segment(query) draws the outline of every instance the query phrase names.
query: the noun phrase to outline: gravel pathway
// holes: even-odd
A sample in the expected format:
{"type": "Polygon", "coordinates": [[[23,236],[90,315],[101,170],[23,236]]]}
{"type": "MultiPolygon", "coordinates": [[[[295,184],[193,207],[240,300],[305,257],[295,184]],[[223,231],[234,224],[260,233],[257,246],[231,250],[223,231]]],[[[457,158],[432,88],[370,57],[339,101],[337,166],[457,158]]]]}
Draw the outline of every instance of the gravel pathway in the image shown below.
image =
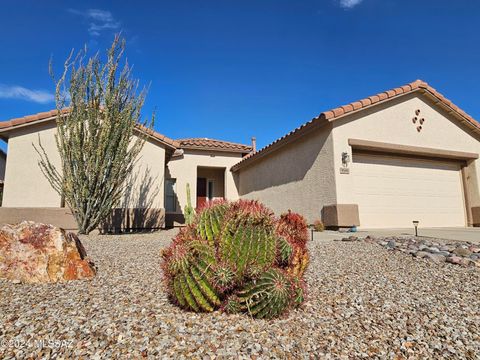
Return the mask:
{"type": "Polygon", "coordinates": [[[83,358],[87,359],[114,358],[180,358],[185,357],[206,358],[371,358],[449,358],[480,359],[480,271],[476,268],[456,266],[445,263],[435,263],[398,252],[387,251],[379,245],[360,242],[310,242],[312,262],[308,271],[309,298],[303,309],[293,311],[285,318],[271,321],[255,320],[239,315],[185,313],[169,303],[162,289],[159,250],[169,242],[173,231],[145,235],[97,236],[82,239],[89,255],[94,259],[99,270],[95,280],[51,285],[22,285],[0,280],[0,358],[83,358]]]}

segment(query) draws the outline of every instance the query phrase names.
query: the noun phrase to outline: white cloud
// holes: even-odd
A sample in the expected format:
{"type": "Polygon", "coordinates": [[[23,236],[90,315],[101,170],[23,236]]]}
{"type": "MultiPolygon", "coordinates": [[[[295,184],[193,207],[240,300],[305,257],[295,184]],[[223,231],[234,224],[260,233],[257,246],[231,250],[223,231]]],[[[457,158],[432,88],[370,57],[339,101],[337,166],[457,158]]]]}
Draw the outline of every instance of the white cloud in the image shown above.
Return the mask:
{"type": "Polygon", "coordinates": [[[339,3],[342,8],[346,9],[350,9],[360,4],[363,0],[339,0],[339,3]]]}
{"type": "Polygon", "coordinates": [[[88,31],[90,35],[95,36],[99,36],[103,30],[115,30],[120,28],[121,24],[119,21],[115,20],[111,12],[109,11],[98,9],[88,9],[83,11],[75,9],[67,9],[70,13],[82,16],[88,21],[88,31]]]}
{"type": "Polygon", "coordinates": [[[9,86],[0,84],[0,98],[13,99],[17,99],[39,103],[47,103],[54,102],[55,99],[53,94],[47,91],[43,90],[33,90],[25,88],[21,86],[9,86]]]}

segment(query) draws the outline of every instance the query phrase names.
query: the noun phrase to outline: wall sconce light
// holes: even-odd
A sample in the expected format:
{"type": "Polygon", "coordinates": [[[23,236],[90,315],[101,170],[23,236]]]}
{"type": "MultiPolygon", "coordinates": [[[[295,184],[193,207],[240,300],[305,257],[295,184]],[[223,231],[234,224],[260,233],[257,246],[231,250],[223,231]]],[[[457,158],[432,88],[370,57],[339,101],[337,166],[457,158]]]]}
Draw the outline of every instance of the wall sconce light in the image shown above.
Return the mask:
{"type": "Polygon", "coordinates": [[[412,221],[415,229],[415,235],[417,238],[418,234],[418,228],[419,222],[418,220],[414,220],[412,221]]]}

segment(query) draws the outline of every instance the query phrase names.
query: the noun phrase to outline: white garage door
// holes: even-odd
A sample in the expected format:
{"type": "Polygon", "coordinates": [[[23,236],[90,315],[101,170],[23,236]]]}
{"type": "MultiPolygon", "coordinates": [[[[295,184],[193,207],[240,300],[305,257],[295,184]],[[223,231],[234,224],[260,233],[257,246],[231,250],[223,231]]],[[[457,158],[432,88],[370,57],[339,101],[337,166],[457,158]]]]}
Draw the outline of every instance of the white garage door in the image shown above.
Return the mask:
{"type": "Polygon", "coordinates": [[[458,163],[408,158],[384,156],[365,154],[354,154],[352,170],[355,200],[359,207],[360,223],[362,228],[411,228],[413,220],[419,220],[422,227],[453,227],[466,225],[464,199],[460,167],[458,163]]]}

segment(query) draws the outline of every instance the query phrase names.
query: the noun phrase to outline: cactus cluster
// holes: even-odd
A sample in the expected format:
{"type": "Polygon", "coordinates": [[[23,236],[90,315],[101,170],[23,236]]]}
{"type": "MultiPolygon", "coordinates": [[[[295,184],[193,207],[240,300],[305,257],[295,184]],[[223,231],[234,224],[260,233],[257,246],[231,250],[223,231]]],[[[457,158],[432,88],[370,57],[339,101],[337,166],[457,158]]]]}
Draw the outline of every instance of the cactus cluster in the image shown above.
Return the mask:
{"type": "Polygon", "coordinates": [[[308,237],[307,225],[303,217],[290,211],[276,218],[268,208],[256,201],[239,200],[235,202],[217,201],[210,203],[197,214],[191,223],[181,230],[173,240],[172,244],[162,252],[164,279],[169,296],[174,303],[185,309],[197,312],[209,312],[219,309],[229,313],[246,313],[257,318],[272,318],[280,316],[291,308],[301,305],[305,296],[305,285],[303,277],[309,261],[306,245],[308,237]]]}

